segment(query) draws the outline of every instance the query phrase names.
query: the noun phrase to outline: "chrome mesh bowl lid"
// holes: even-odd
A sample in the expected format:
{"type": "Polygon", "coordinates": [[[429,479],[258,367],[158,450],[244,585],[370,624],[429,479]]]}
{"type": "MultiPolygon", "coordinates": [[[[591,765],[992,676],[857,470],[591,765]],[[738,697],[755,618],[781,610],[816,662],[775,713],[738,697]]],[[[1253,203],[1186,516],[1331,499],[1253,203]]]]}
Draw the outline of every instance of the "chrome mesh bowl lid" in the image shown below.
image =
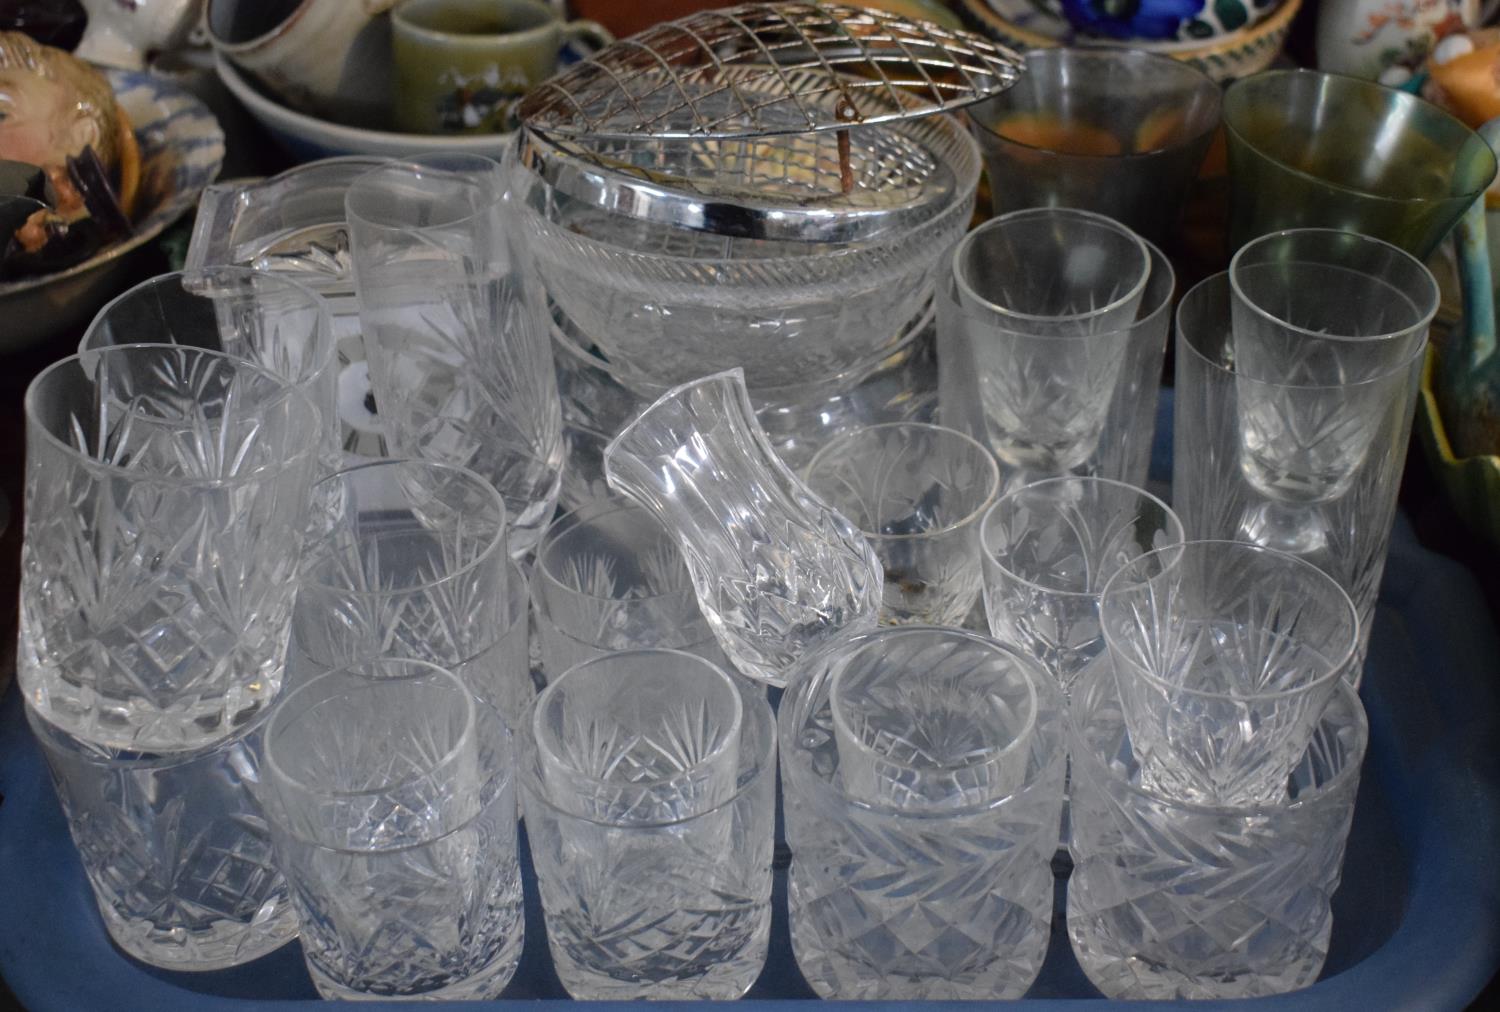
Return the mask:
{"type": "Polygon", "coordinates": [[[696,14],[619,41],[539,86],[521,104],[521,163],[561,194],[619,214],[729,236],[816,242],[858,241],[918,224],[952,203],[960,186],[945,150],[920,128],[922,118],[984,99],[1013,84],[1022,69],[1021,57],[985,38],[840,3],[750,4],[696,14]]]}

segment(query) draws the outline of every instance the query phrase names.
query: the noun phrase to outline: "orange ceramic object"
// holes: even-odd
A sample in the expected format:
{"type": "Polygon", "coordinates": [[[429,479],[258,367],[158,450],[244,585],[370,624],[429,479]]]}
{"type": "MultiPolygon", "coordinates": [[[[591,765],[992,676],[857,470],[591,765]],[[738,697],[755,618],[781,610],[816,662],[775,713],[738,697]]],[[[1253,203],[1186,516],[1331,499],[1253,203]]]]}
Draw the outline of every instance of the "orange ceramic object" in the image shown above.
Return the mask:
{"type": "Polygon", "coordinates": [[[1005,138],[1030,147],[1063,154],[1097,156],[1114,156],[1122,153],[1122,144],[1114,135],[1103,129],[1085,124],[1066,124],[1054,118],[1030,113],[1020,113],[1005,118],[992,126],[994,132],[1005,138]]]}
{"type": "Polygon", "coordinates": [[[1477,48],[1471,52],[1457,57],[1445,63],[1429,67],[1431,80],[1442,90],[1443,104],[1471,128],[1477,128],[1486,122],[1500,116],[1500,40],[1477,48]]]}

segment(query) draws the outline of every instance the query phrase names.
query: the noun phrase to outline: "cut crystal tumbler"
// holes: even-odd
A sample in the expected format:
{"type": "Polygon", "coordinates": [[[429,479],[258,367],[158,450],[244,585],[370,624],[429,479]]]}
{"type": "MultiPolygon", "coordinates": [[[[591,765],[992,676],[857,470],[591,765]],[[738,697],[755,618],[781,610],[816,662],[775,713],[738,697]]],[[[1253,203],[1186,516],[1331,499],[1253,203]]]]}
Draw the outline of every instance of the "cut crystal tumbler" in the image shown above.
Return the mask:
{"type": "Polygon", "coordinates": [[[80,354],[112,346],[139,343],[169,343],[217,351],[250,361],[304,391],[319,409],[324,427],[324,471],[336,470],[342,453],[337,394],[339,358],[325,300],[301,282],[288,277],[240,267],[221,266],[188,273],[176,272],[152,278],[118,296],[98,313],[79,344],[80,354]]]}
{"type": "Polygon", "coordinates": [[[61,731],[28,706],[27,717],[44,755],[106,929],[121,950],[149,964],[173,970],[208,971],[249,962],[283,945],[298,933],[285,881],[274,863],[269,832],[255,795],[262,775],[251,739],[264,725],[264,715],[217,742],[201,749],[168,753],[126,752],[90,744],[61,731]]]}
{"type": "Polygon", "coordinates": [[[1133,331],[1152,271],[1152,252],[1138,236],[1113,220],[1084,211],[1042,208],[1015,212],[992,220],[971,231],[954,250],[951,275],[939,286],[940,367],[944,377],[944,417],[952,410],[968,414],[1003,465],[1040,475],[1063,473],[1083,464],[1096,454],[1118,383],[1124,375],[1133,331]],[[955,351],[952,362],[943,361],[949,348],[955,351]]]}
{"type": "Polygon", "coordinates": [[[36,377],[26,395],[27,441],[19,680],[22,691],[43,717],[77,737],[108,747],[152,751],[188,750],[224,737],[274,697],[280,685],[313,478],[320,450],[318,410],[302,392],[245,360],[195,348],[170,345],[131,345],[70,356],[36,377]]]}
{"type": "Polygon", "coordinates": [[[605,471],[611,487],[646,506],[678,539],[703,613],[732,663],[746,676],[775,685],[785,684],[787,669],[806,649],[835,635],[875,625],[882,591],[882,569],[874,551],[851,522],[816,497],[775,454],[752,409],[741,370],[735,369],[674,388],[648,407],[611,442],[605,453],[605,471]]]}
{"type": "MultiPolygon", "coordinates": [[[[1054,883],[1051,861],[1058,844],[1066,760],[1063,699],[1056,687],[1029,661],[986,638],[962,630],[905,627],[860,634],[805,656],[782,700],[779,714],[786,835],[793,856],[789,887],[791,937],[799,969],[820,997],[859,1000],[1001,1000],[1021,997],[1039,973],[1050,936],[1054,883]],[[868,803],[850,796],[842,767],[849,753],[838,731],[831,698],[840,669],[855,650],[879,653],[883,644],[940,640],[978,655],[987,654],[1026,674],[1036,694],[1034,727],[1019,753],[1014,791],[947,806],[868,803]]],[[[974,725],[973,697],[950,699],[956,734],[974,725]]],[[[914,700],[937,688],[920,667],[906,670],[914,700]]],[[[944,704],[936,692],[921,703],[930,713],[944,704]]]]}
{"type": "Polygon", "coordinates": [[[1364,712],[1352,687],[1339,684],[1277,798],[1242,807],[1198,805],[1163,795],[1147,786],[1112,679],[1103,671],[1079,684],[1072,707],[1072,804],[1074,869],[1068,883],[1067,926],[1074,953],[1088,977],[1110,999],[1146,1000],[1247,998],[1295,990],[1315,982],[1327,955],[1332,923],[1330,899],[1338,887],[1368,733],[1364,712]]]}
{"type": "Polygon", "coordinates": [[[1239,374],[1231,335],[1229,275],[1219,273],[1187,292],[1178,308],[1173,501],[1190,537],[1243,540],[1285,550],[1291,549],[1338,581],[1355,603],[1361,621],[1359,658],[1347,671],[1357,685],[1375,609],[1390,538],[1424,354],[1422,347],[1385,373],[1356,382],[1298,386],[1255,380],[1239,374]],[[1259,464],[1249,462],[1241,397],[1248,391],[1254,404],[1289,404],[1305,409],[1289,416],[1289,420],[1318,422],[1317,428],[1300,428],[1283,442],[1278,453],[1290,454],[1299,440],[1308,447],[1333,446],[1353,433],[1363,452],[1355,463],[1327,453],[1344,491],[1328,501],[1292,504],[1269,495],[1251,476],[1264,474],[1259,464]]]}
{"type": "Polygon", "coordinates": [[[868,426],[836,437],[823,447],[804,470],[804,477],[812,491],[857,525],[880,559],[885,575],[880,621],[886,625],[907,624],[959,625],[977,600],[982,580],[977,550],[979,521],[999,491],[999,470],[988,450],[965,434],[936,425],[912,422],[868,426]]]}
{"type": "Polygon", "coordinates": [[[321,481],[313,492],[320,511],[313,524],[315,538],[307,549],[294,617],[287,679],[298,684],[315,674],[384,657],[432,662],[458,675],[475,694],[500,710],[511,728],[519,728],[534,694],[529,671],[526,579],[506,553],[506,514],[500,495],[474,472],[444,464],[407,460],[385,460],[350,468],[321,481]]]}
{"type": "Polygon", "coordinates": [[[1033,667],[982,638],[936,626],[875,635],[843,652],[832,667],[828,691],[842,790],[854,801],[911,810],[984,804],[1011,794],[1025,779],[1029,758],[1029,740],[1036,727],[1038,705],[1033,667]]]}
{"type": "Polygon", "coordinates": [[[645,648],[683,649],[727,668],[728,663],[698,605],[690,577],[674,538],[646,511],[619,498],[593,502],[552,521],[538,545],[532,583],[537,637],[546,678],[552,678],[585,661],[617,651],[645,648]]]}
{"type": "Polygon", "coordinates": [[[553,510],[560,486],[563,453],[560,404],[551,357],[544,294],[518,247],[500,166],[478,155],[438,154],[384,164],[351,184],[346,201],[361,316],[375,396],[388,442],[396,453],[468,467],[493,484],[504,495],[513,527],[509,550],[518,557],[532,547],[553,510]]]}
{"type": "Polygon", "coordinates": [[[1136,487],[1100,478],[1063,477],[1039,481],[1007,493],[987,513],[982,524],[986,611],[992,636],[1039,662],[1067,694],[1077,679],[1105,651],[1098,610],[1100,592],[1118,569],[1150,551],[1183,543],[1183,525],[1164,502],[1136,487]]]}
{"type": "Polygon", "coordinates": [[[324,998],[410,997],[476,1000],[497,997],[516,970],[523,934],[512,738],[499,712],[472,694],[454,675],[423,662],[382,660],[321,675],[283,698],[265,730],[266,802],[278,864],[286,876],[297,912],[308,971],[324,998]]]}
{"type": "Polygon", "coordinates": [[[746,696],[736,752],[738,758],[731,794],[718,805],[683,818],[649,823],[626,823],[580,815],[575,799],[552,792],[531,759],[522,763],[527,833],[542,901],[552,962],[565,988],[576,999],[730,1000],[740,997],[759,976],[765,961],[770,930],[776,755],[774,716],[766,699],[746,696]]]}
{"type": "Polygon", "coordinates": [[[620,651],[583,663],[556,677],[537,698],[531,731],[541,783],[551,803],[587,819],[622,825],[674,822],[722,806],[736,791],[744,701],[732,677],[711,663],[688,653],[656,649],[620,651]]]}
{"type": "Polygon", "coordinates": [[[1117,570],[1100,595],[1100,621],[1144,783],[1167,796],[1196,803],[1241,805],[1269,802],[1281,796],[1330,696],[1354,656],[1359,625],[1352,601],[1333,579],[1303,560],[1260,546],[1228,541],[1191,541],[1146,554],[1117,570]]]}

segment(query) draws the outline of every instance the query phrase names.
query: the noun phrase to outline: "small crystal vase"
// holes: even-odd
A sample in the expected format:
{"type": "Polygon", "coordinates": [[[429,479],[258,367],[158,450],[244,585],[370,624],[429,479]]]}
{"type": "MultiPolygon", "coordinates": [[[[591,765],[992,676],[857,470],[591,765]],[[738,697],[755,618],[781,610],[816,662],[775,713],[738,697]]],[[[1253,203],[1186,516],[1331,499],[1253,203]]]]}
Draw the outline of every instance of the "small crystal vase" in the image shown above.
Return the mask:
{"type": "Polygon", "coordinates": [[[609,486],[644,505],[676,536],[685,557],[700,607],[729,659],[748,677],[783,686],[789,665],[810,647],[840,634],[875,627],[881,599],[883,575],[877,556],[854,524],[819,500],[776,455],[755,415],[739,368],[673,388],[635,418],[605,449],[604,464],[609,486]]]}

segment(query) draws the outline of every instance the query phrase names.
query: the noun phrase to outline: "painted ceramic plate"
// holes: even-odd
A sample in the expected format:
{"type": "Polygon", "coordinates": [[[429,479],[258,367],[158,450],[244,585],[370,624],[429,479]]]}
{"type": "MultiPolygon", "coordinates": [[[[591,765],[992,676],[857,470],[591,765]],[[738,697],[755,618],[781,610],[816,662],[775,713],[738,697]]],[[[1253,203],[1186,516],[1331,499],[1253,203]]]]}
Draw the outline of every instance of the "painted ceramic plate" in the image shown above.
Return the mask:
{"type": "Polygon", "coordinates": [[[201,191],[216,178],[224,157],[224,136],[216,119],[201,101],[169,80],[143,72],[104,70],[133,126],[141,155],[141,178],[134,232],[130,237],[63,271],[0,284],[0,351],[13,351],[84,324],[116,291],[131,255],[196,205],[201,191]]]}
{"type": "Polygon", "coordinates": [[[347,126],[316,118],[283,106],[263,93],[222,54],[215,53],[215,68],[224,85],[294,158],[301,162],[348,155],[368,155],[392,157],[422,153],[462,151],[499,158],[513,134],[465,135],[437,135],[396,133],[347,126]]]}

